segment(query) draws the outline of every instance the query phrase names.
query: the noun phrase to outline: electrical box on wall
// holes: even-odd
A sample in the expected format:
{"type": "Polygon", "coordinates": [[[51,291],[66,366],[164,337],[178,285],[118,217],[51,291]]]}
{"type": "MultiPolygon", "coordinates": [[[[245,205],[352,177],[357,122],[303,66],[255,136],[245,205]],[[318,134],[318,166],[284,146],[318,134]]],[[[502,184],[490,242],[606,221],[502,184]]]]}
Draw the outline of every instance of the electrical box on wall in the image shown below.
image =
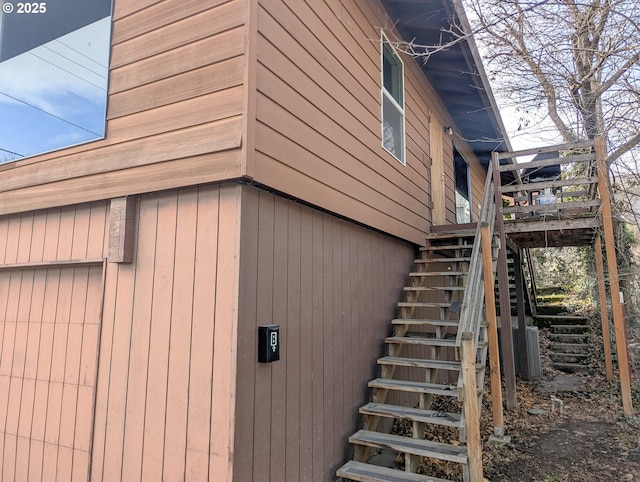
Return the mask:
{"type": "Polygon", "coordinates": [[[258,361],[261,363],[270,363],[279,360],[280,356],[280,333],[279,335],[280,325],[265,325],[257,327],[259,331],[258,336],[258,361]]]}

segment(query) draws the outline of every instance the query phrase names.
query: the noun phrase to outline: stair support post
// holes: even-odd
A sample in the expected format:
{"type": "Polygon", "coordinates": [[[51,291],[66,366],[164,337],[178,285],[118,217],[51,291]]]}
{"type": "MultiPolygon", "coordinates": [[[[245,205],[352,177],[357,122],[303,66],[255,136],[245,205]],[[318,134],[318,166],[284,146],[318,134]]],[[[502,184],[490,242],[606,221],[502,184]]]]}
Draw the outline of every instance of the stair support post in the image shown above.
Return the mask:
{"type": "Polygon", "coordinates": [[[606,151],[605,140],[598,135],[595,139],[595,148],[597,161],[598,181],[598,190],[600,195],[603,226],[605,241],[605,247],[614,325],[621,387],[621,392],[624,415],[628,417],[633,415],[631,391],[631,380],[625,324],[623,309],[620,297],[620,290],[613,227],[613,217],[609,190],[608,169],[606,161],[606,151]]]}
{"type": "Polygon", "coordinates": [[[498,341],[496,309],[494,291],[494,278],[492,254],[492,242],[490,234],[490,228],[488,223],[481,223],[483,275],[485,300],[485,313],[488,324],[487,332],[488,342],[491,387],[492,407],[492,411],[494,426],[494,434],[500,436],[504,435],[504,423],[502,399],[501,377],[498,341]]]}
{"type": "Polygon", "coordinates": [[[517,249],[514,254],[514,275],[515,281],[516,301],[518,325],[518,345],[520,356],[520,361],[521,375],[523,379],[528,380],[530,374],[526,330],[525,287],[524,288],[523,258],[520,249],[517,249]]]}
{"type": "Polygon", "coordinates": [[[517,409],[517,401],[514,352],[513,347],[509,285],[506,237],[505,233],[502,203],[502,196],[500,188],[501,179],[499,169],[499,156],[497,152],[492,152],[492,165],[495,189],[494,193],[496,208],[496,225],[500,241],[500,247],[498,257],[498,273],[501,327],[501,335],[506,397],[506,409],[511,410],[517,409]]]}
{"type": "Polygon", "coordinates": [[[465,419],[466,438],[468,461],[469,482],[483,482],[482,451],[477,390],[475,337],[473,333],[469,332],[465,332],[462,336],[461,347],[461,366],[463,382],[463,407],[465,419]]]}
{"type": "Polygon", "coordinates": [[[599,234],[596,238],[594,247],[597,275],[600,309],[600,313],[603,338],[603,343],[605,362],[606,377],[608,381],[612,381],[614,376],[613,371],[612,357],[607,303],[603,260],[602,251],[602,242],[599,234]]]}

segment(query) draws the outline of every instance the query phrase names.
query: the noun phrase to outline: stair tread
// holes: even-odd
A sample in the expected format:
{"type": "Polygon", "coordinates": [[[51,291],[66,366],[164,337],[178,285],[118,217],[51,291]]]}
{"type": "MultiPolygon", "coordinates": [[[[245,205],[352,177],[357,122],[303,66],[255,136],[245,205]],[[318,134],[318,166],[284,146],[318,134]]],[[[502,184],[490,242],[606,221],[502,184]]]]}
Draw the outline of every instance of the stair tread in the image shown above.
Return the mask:
{"type": "Polygon", "coordinates": [[[433,346],[446,346],[455,347],[456,339],[429,338],[421,337],[401,337],[393,336],[385,338],[385,343],[394,343],[413,344],[433,346]]]}
{"type": "Polygon", "coordinates": [[[571,353],[553,352],[549,352],[549,356],[551,357],[555,356],[564,357],[570,357],[585,358],[589,356],[588,354],[580,353],[571,353]]]}
{"type": "Polygon", "coordinates": [[[417,264],[438,263],[461,262],[468,262],[472,259],[469,257],[458,257],[454,258],[438,257],[439,258],[421,259],[417,259],[413,262],[417,264]]]}
{"type": "Polygon", "coordinates": [[[419,325],[442,326],[458,326],[459,322],[458,320],[448,320],[426,319],[400,318],[392,320],[392,324],[397,325],[407,324],[408,325],[419,325]]]}
{"type": "Polygon", "coordinates": [[[368,386],[372,388],[383,388],[401,391],[420,393],[427,393],[448,396],[457,397],[459,390],[457,386],[453,385],[446,385],[431,383],[393,379],[377,378],[369,382],[368,386]]]}
{"type": "Polygon", "coordinates": [[[386,364],[404,366],[412,366],[426,368],[436,368],[448,370],[460,370],[461,362],[444,360],[434,360],[413,358],[399,357],[386,356],[378,359],[378,364],[386,364]]]}
{"type": "Polygon", "coordinates": [[[472,249],[474,244],[450,244],[448,245],[443,245],[439,246],[435,245],[429,246],[424,246],[419,248],[420,251],[450,251],[460,249],[472,249]]]}
{"type": "Polygon", "coordinates": [[[450,302],[398,302],[397,305],[399,307],[427,307],[448,308],[453,304],[450,302]]]}
{"type": "Polygon", "coordinates": [[[590,327],[587,325],[583,325],[575,324],[565,325],[553,324],[552,323],[551,328],[570,329],[587,329],[590,327]]]}
{"type": "Polygon", "coordinates": [[[559,348],[563,347],[574,348],[587,348],[591,345],[587,344],[581,343],[566,343],[551,341],[550,344],[552,347],[559,348]]]}
{"type": "Polygon", "coordinates": [[[583,320],[588,321],[588,317],[577,315],[550,315],[540,314],[535,318],[540,318],[554,320],[560,320],[564,319],[571,320],[583,320]]]}
{"type": "Polygon", "coordinates": [[[461,446],[457,446],[419,439],[363,430],[360,430],[349,438],[349,443],[357,443],[380,448],[387,448],[401,452],[443,460],[447,460],[459,463],[466,464],[468,459],[466,447],[461,446]]]}
{"type": "Polygon", "coordinates": [[[469,274],[465,271],[439,271],[437,272],[409,272],[409,276],[417,277],[420,276],[464,276],[469,274]]]}
{"type": "Polygon", "coordinates": [[[409,286],[404,288],[405,291],[464,291],[465,287],[461,286],[456,286],[444,287],[440,286],[436,287],[429,287],[417,286],[415,287],[409,286]]]}
{"type": "Polygon", "coordinates": [[[454,427],[461,427],[461,415],[457,413],[450,413],[442,411],[426,410],[401,406],[371,402],[360,408],[360,413],[366,415],[384,416],[385,417],[405,419],[410,419],[414,421],[454,427]]]}
{"type": "Polygon", "coordinates": [[[408,472],[393,469],[354,461],[349,461],[337,470],[337,476],[350,480],[354,480],[360,482],[447,482],[446,480],[429,476],[408,472]]]}

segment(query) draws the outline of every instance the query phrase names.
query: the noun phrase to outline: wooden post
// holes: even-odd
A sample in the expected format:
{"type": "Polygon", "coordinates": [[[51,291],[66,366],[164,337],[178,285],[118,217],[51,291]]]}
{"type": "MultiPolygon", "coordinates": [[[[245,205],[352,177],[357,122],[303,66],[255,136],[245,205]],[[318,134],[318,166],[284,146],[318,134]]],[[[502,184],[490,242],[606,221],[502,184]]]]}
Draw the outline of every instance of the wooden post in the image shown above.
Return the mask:
{"type": "Polygon", "coordinates": [[[623,409],[625,416],[633,416],[633,409],[631,396],[629,362],[624,318],[619,294],[620,292],[613,228],[613,218],[609,191],[608,170],[606,162],[606,148],[603,137],[597,136],[595,140],[598,176],[598,189],[601,201],[601,208],[605,241],[605,247],[614,325],[619,368],[623,409]]]}
{"type": "Polygon", "coordinates": [[[461,364],[463,384],[463,403],[465,420],[466,436],[466,442],[468,454],[468,469],[470,477],[470,482],[482,482],[483,478],[482,455],[482,450],[480,434],[480,425],[478,403],[476,371],[476,356],[474,336],[471,332],[466,332],[462,335],[461,348],[461,364]]]}
{"type": "Polygon", "coordinates": [[[488,341],[492,407],[492,411],[494,427],[494,434],[500,436],[504,435],[504,425],[500,365],[495,301],[494,290],[494,281],[491,239],[490,234],[490,229],[488,223],[482,223],[481,228],[482,256],[485,300],[485,311],[488,324],[488,341]]]}
{"type": "Polygon", "coordinates": [[[523,379],[528,380],[530,373],[528,359],[528,355],[526,327],[526,323],[524,283],[522,265],[522,258],[520,250],[516,250],[514,257],[514,269],[515,285],[517,306],[518,328],[518,342],[520,357],[520,361],[521,375],[523,379]]]}
{"type": "Polygon", "coordinates": [[[137,198],[133,196],[126,196],[124,197],[114,198],[110,200],[109,236],[108,245],[109,250],[108,255],[108,261],[118,263],[131,263],[133,260],[136,231],[137,202],[137,198]]]}
{"type": "Polygon", "coordinates": [[[511,410],[517,409],[517,402],[515,368],[512,333],[507,254],[506,236],[505,235],[501,192],[500,188],[501,178],[498,170],[499,162],[498,153],[494,152],[492,156],[492,165],[495,189],[496,217],[496,225],[500,241],[500,248],[498,256],[498,276],[501,326],[502,358],[505,382],[506,402],[506,409],[511,410]]]}
{"type": "Polygon", "coordinates": [[[605,284],[604,267],[602,253],[602,242],[599,235],[596,237],[594,249],[597,272],[597,280],[599,296],[601,324],[602,328],[604,350],[606,373],[606,377],[608,381],[613,381],[613,372],[611,346],[608,319],[608,310],[605,284]]]}

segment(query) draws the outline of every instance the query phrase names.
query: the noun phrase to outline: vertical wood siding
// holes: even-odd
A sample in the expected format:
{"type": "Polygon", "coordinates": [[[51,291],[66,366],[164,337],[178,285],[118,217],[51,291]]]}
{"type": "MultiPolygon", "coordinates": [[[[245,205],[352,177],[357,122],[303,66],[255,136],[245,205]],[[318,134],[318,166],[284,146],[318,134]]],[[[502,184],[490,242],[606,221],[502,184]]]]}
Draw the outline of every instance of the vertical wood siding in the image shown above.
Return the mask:
{"type": "Polygon", "coordinates": [[[367,383],[377,372],[375,360],[383,351],[383,339],[390,331],[390,321],[395,315],[395,305],[401,294],[414,254],[412,245],[261,190],[247,187],[243,189],[240,265],[242,274],[239,295],[238,368],[234,481],[333,481],[336,467],[348,457],[348,436],[357,427],[356,410],[369,398],[367,383]],[[257,364],[257,326],[279,323],[281,332],[281,360],[270,364],[257,364]]]}
{"type": "Polygon", "coordinates": [[[105,139],[0,166],[0,214],[23,211],[164,189],[235,177],[241,174],[241,141],[243,128],[246,2],[242,0],[169,0],[161,2],[130,0],[114,0],[113,30],[106,135],[105,139]]]}
{"type": "Polygon", "coordinates": [[[48,263],[73,260],[99,260],[103,257],[107,206],[102,202],[86,205],[0,217],[0,357],[0,479],[21,481],[32,480],[87,480],[90,455],[102,292],[102,266],[66,267],[44,267],[48,263]],[[6,269],[10,267],[29,263],[34,267],[26,269],[6,269]]]}
{"type": "Polygon", "coordinates": [[[193,188],[146,196],[140,199],[136,253],[133,264],[108,264],[107,271],[91,479],[107,481],[131,480],[202,481],[231,481],[231,463],[233,438],[236,319],[238,276],[239,186],[230,185],[193,188]]]}

